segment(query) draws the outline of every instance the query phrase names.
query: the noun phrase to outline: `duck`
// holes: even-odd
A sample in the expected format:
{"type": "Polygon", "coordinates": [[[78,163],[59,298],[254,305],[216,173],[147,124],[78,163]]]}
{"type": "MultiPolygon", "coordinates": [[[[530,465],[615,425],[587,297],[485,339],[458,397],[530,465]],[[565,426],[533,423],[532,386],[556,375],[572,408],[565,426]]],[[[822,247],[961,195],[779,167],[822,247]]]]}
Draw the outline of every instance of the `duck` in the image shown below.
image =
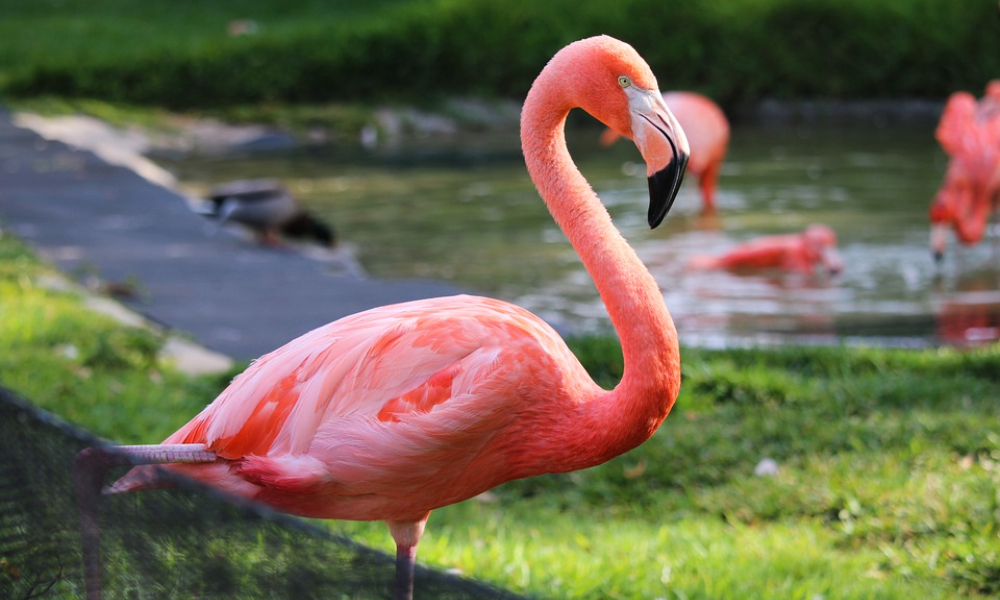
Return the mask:
{"type": "Polygon", "coordinates": [[[196,212],[209,218],[217,220],[220,226],[232,222],[237,223],[250,229],[262,244],[270,246],[280,246],[282,237],[312,241],[326,247],[336,246],[336,237],[333,229],[303,209],[288,190],[277,179],[246,179],[226,182],[209,190],[207,199],[195,208],[196,212]]]}

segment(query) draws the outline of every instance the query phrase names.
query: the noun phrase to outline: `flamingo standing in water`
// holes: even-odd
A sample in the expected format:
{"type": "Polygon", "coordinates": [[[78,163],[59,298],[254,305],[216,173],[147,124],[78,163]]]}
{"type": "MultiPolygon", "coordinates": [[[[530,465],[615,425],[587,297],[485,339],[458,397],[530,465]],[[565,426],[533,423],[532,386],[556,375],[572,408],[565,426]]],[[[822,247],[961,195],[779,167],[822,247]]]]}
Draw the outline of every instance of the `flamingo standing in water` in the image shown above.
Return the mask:
{"type": "MultiPolygon", "coordinates": [[[[697,93],[681,91],[672,91],[663,93],[664,101],[683,129],[688,140],[691,153],[687,167],[688,171],[698,178],[703,202],[703,214],[710,215],[715,213],[715,194],[719,174],[728,146],[730,135],[729,123],[722,109],[710,99],[697,93]]],[[[615,142],[620,135],[613,129],[609,128],[601,135],[601,144],[608,146],[615,142]]]]}
{"type": "Polygon", "coordinates": [[[836,236],[832,229],[824,225],[814,224],[797,234],[776,235],[760,237],[741,244],[719,256],[703,256],[693,257],[689,263],[692,268],[741,270],[746,269],[776,269],[809,273],[820,267],[824,273],[835,274],[842,270],[842,262],[836,249],[836,236]]]}
{"type": "Polygon", "coordinates": [[[947,230],[951,226],[959,242],[966,245],[975,245],[982,239],[987,227],[990,213],[1000,209],[1000,81],[991,81],[987,87],[985,98],[978,101],[968,92],[957,92],[949,98],[935,133],[936,138],[949,157],[949,164],[942,184],[931,205],[929,213],[931,224],[931,248],[936,260],[942,260],[947,240],[947,230]]]}
{"type": "Polygon", "coordinates": [[[979,140],[972,143],[979,149],[953,156],[949,163],[942,186],[936,194],[929,211],[931,225],[931,248],[936,261],[940,261],[944,255],[949,227],[954,231],[956,239],[964,245],[971,246],[980,242],[986,232],[990,213],[997,210],[1000,199],[1000,146],[979,140]]]}
{"type": "MultiPolygon", "coordinates": [[[[209,406],[160,445],[122,447],[122,452],[137,462],[168,463],[168,469],[287,513],[316,518],[386,521],[397,548],[395,599],[411,598],[415,551],[431,511],[475,496],[506,481],[548,473],[566,472],[598,465],[645,442],[666,418],[680,389],[680,359],[676,330],[654,279],[612,223],[608,213],[570,158],[563,129],[569,110],[579,106],[636,143],[647,164],[650,190],[649,225],[659,226],[676,197],[689,152],[684,134],[662,99],[650,68],[629,45],[604,36],[574,42],[556,54],[530,89],[522,112],[521,139],[528,171],[546,204],[593,278],[621,340],[626,366],[621,383],[610,392],[596,385],[556,332],[544,321],[519,307],[493,299],[461,295],[391,305],[346,317],[308,333],[256,361],[209,406]]],[[[143,463],[118,480],[108,491],[122,492],[163,486],[157,468],[143,463]]],[[[85,546],[90,517],[84,518],[85,546]]]]}

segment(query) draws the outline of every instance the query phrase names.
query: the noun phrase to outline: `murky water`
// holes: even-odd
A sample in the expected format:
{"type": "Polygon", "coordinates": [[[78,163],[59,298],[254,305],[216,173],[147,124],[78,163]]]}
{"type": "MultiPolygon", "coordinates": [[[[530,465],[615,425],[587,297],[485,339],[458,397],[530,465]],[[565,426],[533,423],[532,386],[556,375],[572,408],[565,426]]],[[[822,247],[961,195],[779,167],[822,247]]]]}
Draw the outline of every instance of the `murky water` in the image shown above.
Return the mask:
{"type": "MultiPolygon", "coordinates": [[[[932,137],[933,123],[920,125],[736,126],[719,187],[717,218],[702,218],[695,180],[689,176],[665,224],[651,232],[645,224],[647,197],[644,169],[633,145],[622,142],[610,149],[600,148],[594,128],[574,133],[569,141],[576,161],[606,203],[616,223],[658,279],[684,342],[703,345],[861,342],[892,345],[971,344],[1000,340],[1000,242],[995,236],[976,248],[950,248],[945,264],[934,265],[928,249],[927,207],[947,164],[932,137]],[[816,221],[836,230],[846,270],[835,278],[778,273],[750,274],[692,271],[684,267],[691,255],[720,252],[741,241],[765,234],[795,232],[816,221]]],[[[417,141],[373,151],[355,147],[238,158],[190,160],[166,165],[195,189],[228,179],[269,176],[282,178],[307,205],[335,227],[364,270],[377,277],[432,277],[519,303],[555,323],[575,332],[608,328],[606,314],[586,273],[550,218],[525,174],[516,134],[471,135],[446,141],[417,141]]]]}

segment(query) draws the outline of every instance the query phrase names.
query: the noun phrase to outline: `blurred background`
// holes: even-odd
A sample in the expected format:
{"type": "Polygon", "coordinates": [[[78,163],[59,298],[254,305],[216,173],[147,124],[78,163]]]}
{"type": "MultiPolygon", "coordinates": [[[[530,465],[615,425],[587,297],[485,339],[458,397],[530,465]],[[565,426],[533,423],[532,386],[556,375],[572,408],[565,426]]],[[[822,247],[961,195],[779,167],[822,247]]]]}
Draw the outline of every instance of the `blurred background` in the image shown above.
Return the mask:
{"type": "Polygon", "coordinates": [[[628,41],[650,62],[663,91],[684,90],[703,94],[722,108],[731,125],[730,142],[717,176],[716,212],[703,215],[695,175],[690,175],[666,227],[650,233],[637,218],[645,187],[636,152],[624,142],[606,150],[598,141],[599,127],[583,115],[570,121],[573,154],[664,288],[684,340],[698,345],[855,340],[891,345],[968,344],[1000,338],[1000,281],[995,218],[982,243],[958,247],[953,239],[942,263],[930,260],[928,210],[949,163],[933,136],[947,96],[963,89],[978,97],[1000,70],[1000,16],[992,0],[844,0],[729,0],[721,2],[407,1],[130,3],[114,1],[41,3],[12,0],[0,7],[0,94],[13,108],[51,115],[82,111],[133,129],[139,124],[150,141],[144,152],[177,177],[179,187],[192,196],[204,195],[215,185],[256,175],[277,178],[303,206],[342,233],[339,241],[362,271],[375,277],[431,277],[524,304],[566,331],[603,331],[608,327],[591,285],[537,199],[523,170],[517,136],[518,106],[540,64],[571,40],[604,32],[628,41]],[[684,267],[693,254],[720,252],[763,235],[796,232],[817,221],[835,230],[844,269],[834,277],[813,273],[693,271],[684,267]],[[242,136],[204,125],[209,118],[256,128],[242,136]]]}

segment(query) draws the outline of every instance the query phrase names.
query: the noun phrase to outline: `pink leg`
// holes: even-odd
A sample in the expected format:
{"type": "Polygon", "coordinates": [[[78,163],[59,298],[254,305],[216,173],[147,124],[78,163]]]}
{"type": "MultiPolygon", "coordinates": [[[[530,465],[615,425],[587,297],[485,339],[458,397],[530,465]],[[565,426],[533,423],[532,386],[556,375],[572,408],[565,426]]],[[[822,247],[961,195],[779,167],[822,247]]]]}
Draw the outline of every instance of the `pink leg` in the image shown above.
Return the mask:
{"type": "Polygon", "coordinates": [[[413,521],[387,521],[386,523],[395,542],[397,550],[396,559],[396,568],[393,592],[393,600],[412,600],[416,551],[419,541],[422,536],[429,513],[426,513],[421,519],[413,521]]]}
{"type": "Polygon", "coordinates": [[[721,166],[721,162],[709,164],[700,175],[700,180],[699,182],[703,200],[703,214],[709,215],[715,213],[716,209],[714,198],[717,185],[717,180],[721,166]]]}
{"type": "Polygon", "coordinates": [[[413,600],[413,589],[415,566],[416,546],[398,546],[396,557],[396,568],[393,592],[393,600],[413,600]]]}

